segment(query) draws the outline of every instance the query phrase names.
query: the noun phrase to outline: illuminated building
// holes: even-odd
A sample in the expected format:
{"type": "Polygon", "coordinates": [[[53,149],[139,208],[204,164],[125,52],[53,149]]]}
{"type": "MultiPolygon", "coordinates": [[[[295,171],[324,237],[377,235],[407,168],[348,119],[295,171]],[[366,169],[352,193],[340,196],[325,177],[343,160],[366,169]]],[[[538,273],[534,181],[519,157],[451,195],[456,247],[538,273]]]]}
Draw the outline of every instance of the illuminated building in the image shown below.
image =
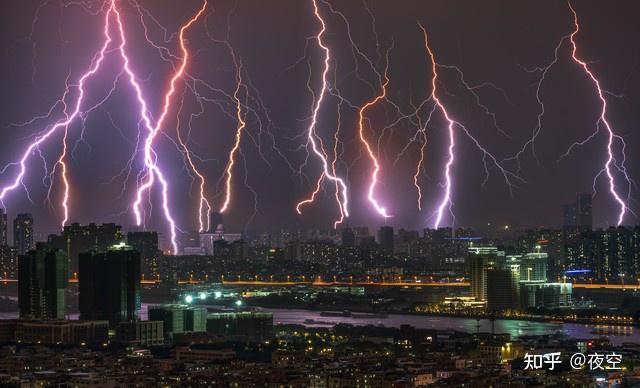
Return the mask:
{"type": "Polygon", "coordinates": [[[531,253],[527,253],[523,255],[517,255],[507,256],[505,262],[505,266],[513,271],[518,273],[518,278],[520,282],[547,282],[547,268],[548,254],[543,252],[533,252],[531,253]]]}
{"type": "Polygon", "coordinates": [[[480,301],[485,301],[487,298],[487,270],[498,268],[500,262],[504,261],[504,251],[499,251],[496,247],[490,246],[471,246],[468,250],[468,261],[471,285],[471,295],[480,301]]]}
{"type": "Polygon", "coordinates": [[[27,213],[21,213],[23,214],[18,214],[14,221],[13,231],[14,247],[17,249],[18,255],[23,255],[34,248],[34,221],[32,215],[27,213]]]}
{"type": "Polygon", "coordinates": [[[18,261],[19,271],[19,301],[20,317],[28,319],[64,319],[66,306],[66,290],[68,283],[68,260],[64,252],[54,249],[46,243],[38,243],[36,249],[30,251],[25,255],[20,256],[18,261]]]}
{"type": "Polygon", "coordinates": [[[13,247],[6,245],[0,245],[0,278],[9,278],[16,279],[18,276],[18,259],[17,250],[13,247]]]}
{"type": "Polygon", "coordinates": [[[207,311],[205,307],[200,307],[176,304],[168,305],[149,306],[148,315],[150,320],[163,322],[164,337],[168,339],[172,338],[174,334],[189,332],[205,332],[207,327],[207,311]]]}
{"type": "Polygon", "coordinates": [[[89,319],[108,320],[114,328],[120,322],[136,320],[140,305],[140,288],[141,272],[140,254],[131,247],[124,244],[120,244],[111,247],[105,252],[88,252],[80,255],[79,282],[79,307],[81,319],[89,319]]]}
{"type": "Polygon", "coordinates": [[[572,283],[521,283],[521,304],[523,308],[556,308],[571,307],[572,303],[572,283]]]}

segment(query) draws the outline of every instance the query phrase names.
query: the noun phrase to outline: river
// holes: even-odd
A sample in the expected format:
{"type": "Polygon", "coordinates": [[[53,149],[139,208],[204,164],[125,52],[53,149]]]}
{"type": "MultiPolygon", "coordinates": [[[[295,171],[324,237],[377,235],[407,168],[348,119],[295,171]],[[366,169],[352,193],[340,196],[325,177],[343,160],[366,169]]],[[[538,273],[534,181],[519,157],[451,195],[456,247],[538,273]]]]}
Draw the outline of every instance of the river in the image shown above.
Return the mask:
{"type": "MultiPolygon", "coordinates": [[[[296,309],[284,309],[264,308],[263,311],[274,313],[274,324],[297,324],[312,327],[330,327],[336,324],[367,325],[375,325],[398,328],[405,324],[420,328],[440,330],[453,330],[470,333],[478,331],[483,332],[491,332],[492,328],[492,322],[486,319],[477,320],[471,318],[392,314],[385,318],[374,317],[360,318],[337,316],[323,317],[319,311],[296,309]]],[[[579,339],[587,339],[605,336],[609,338],[612,344],[619,345],[625,342],[640,343],[640,328],[629,326],[580,324],[497,319],[493,323],[495,333],[508,333],[514,339],[524,335],[544,335],[562,333],[572,338],[579,339]]],[[[147,319],[147,312],[149,304],[143,303],[140,314],[141,319],[147,319]]],[[[18,313],[0,313],[0,319],[6,319],[17,318],[18,313]]],[[[69,319],[77,319],[78,314],[70,314],[69,319]]]]}
{"type": "MultiPolygon", "coordinates": [[[[274,324],[299,324],[307,326],[326,327],[340,323],[356,325],[378,325],[397,328],[404,324],[410,325],[414,327],[441,330],[455,330],[463,332],[491,332],[492,324],[490,320],[484,319],[478,320],[470,318],[415,315],[392,315],[382,318],[324,317],[319,311],[265,308],[264,310],[274,313],[274,324]]],[[[504,320],[496,319],[493,324],[495,333],[508,333],[514,339],[524,335],[541,335],[561,333],[576,339],[588,339],[606,335],[615,346],[625,342],[640,343],[640,329],[630,326],[577,324],[569,323],[558,323],[516,320],[504,320]]]]}

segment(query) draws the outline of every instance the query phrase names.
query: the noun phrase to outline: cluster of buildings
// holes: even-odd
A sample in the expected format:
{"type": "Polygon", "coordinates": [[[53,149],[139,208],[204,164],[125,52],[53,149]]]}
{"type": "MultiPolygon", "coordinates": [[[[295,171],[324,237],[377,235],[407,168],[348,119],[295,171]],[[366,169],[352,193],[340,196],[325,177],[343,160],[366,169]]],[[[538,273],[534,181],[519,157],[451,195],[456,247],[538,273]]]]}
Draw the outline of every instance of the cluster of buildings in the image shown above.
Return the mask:
{"type": "Polygon", "coordinates": [[[40,345],[11,345],[0,348],[0,383],[4,386],[76,386],[80,387],[153,386],[171,387],[200,385],[234,387],[262,386],[269,387],[328,387],[339,388],[362,387],[422,387],[483,386],[506,387],[555,386],[599,387],[604,386],[632,386],[640,381],[640,348],[632,343],[615,349],[606,341],[569,339],[558,335],[542,336],[523,336],[517,339],[504,335],[485,333],[460,333],[452,330],[440,331],[404,326],[398,329],[369,326],[363,327],[340,325],[333,328],[309,328],[293,325],[281,325],[266,339],[237,340],[231,337],[221,338],[217,341],[200,342],[194,337],[173,346],[83,347],[44,347],[40,345]],[[616,351],[625,362],[614,369],[572,369],[566,365],[571,354],[579,352],[586,354],[607,354],[616,351]],[[528,369],[523,361],[526,354],[543,354],[561,352],[564,367],[528,369]]]}
{"type": "Polygon", "coordinates": [[[68,302],[69,260],[66,253],[50,243],[36,243],[35,248],[18,257],[18,293],[19,319],[0,320],[0,342],[60,345],[85,345],[108,344],[112,342],[143,345],[160,345],[171,342],[176,334],[184,340],[185,336],[194,336],[200,341],[208,341],[217,336],[252,336],[258,334],[268,336],[273,327],[273,316],[267,313],[230,311],[209,313],[206,308],[186,305],[165,305],[149,306],[147,313],[148,319],[141,319],[141,254],[126,243],[117,243],[102,250],[95,248],[78,254],[78,271],[77,284],[79,319],[71,319],[67,310],[68,302]]]}
{"type": "Polygon", "coordinates": [[[572,306],[572,283],[547,282],[547,267],[548,255],[538,246],[536,251],[520,255],[508,255],[494,246],[471,246],[469,250],[469,274],[471,293],[474,301],[485,302],[487,311],[494,313],[500,313],[510,310],[525,310],[531,308],[539,308],[554,309],[572,306]]]}
{"type": "Polygon", "coordinates": [[[13,278],[17,273],[17,256],[25,253],[33,248],[35,242],[33,222],[34,222],[32,215],[27,213],[18,214],[14,220],[13,225],[13,245],[9,245],[8,230],[8,218],[4,209],[0,208],[0,278],[13,278]]]}

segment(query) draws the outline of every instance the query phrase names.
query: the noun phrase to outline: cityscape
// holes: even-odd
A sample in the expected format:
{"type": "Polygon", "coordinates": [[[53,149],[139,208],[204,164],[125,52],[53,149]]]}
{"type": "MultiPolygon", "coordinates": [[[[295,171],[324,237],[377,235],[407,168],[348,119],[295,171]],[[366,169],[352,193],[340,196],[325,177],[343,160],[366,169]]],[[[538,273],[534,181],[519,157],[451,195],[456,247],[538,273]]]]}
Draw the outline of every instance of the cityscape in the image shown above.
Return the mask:
{"type": "Polygon", "coordinates": [[[32,0],[5,4],[0,15],[6,36],[0,44],[7,53],[0,63],[0,307],[0,387],[268,387],[273,388],[518,387],[640,387],[640,228],[636,191],[638,96],[639,31],[632,3],[576,2],[419,2],[307,0],[264,1],[32,0]],[[544,17],[548,32],[538,27],[544,17]]]}

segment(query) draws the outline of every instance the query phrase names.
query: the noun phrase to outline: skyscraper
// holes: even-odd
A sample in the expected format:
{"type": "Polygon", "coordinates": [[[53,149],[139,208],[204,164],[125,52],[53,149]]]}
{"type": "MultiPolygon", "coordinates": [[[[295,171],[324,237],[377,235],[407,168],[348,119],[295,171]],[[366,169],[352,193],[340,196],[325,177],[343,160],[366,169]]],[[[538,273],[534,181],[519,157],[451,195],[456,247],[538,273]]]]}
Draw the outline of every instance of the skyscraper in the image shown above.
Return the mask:
{"type": "Polygon", "coordinates": [[[495,269],[501,266],[499,262],[504,260],[504,252],[499,250],[495,247],[489,246],[476,247],[478,246],[468,248],[468,257],[471,286],[471,292],[473,297],[480,301],[485,301],[487,298],[487,271],[491,269],[495,269]]]}
{"type": "Polygon", "coordinates": [[[7,215],[4,209],[0,208],[0,246],[4,246],[8,245],[8,237],[7,233],[8,225],[7,215]]]}
{"type": "Polygon", "coordinates": [[[577,228],[583,231],[588,231],[593,229],[592,202],[592,193],[578,193],[574,203],[564,205],[563,210],[563,226],[566,228],[577,228]]]}
{"type": "Polygon", "coordinates": [[[577,223],[576,216],[576,209],[575,204],[571,203],[572,204],[567,204],[563,205],[563,227],[566,228],[573,228],[575,227],[577,223]]]}
{"type": "Polygon", "coordinates": [[[518,281],[523,282],[547,282],[548,254],[538,250],[537,252],[533,252],[522,255],[515,255],[507,256],[505,263],[502,267],[506,269],[510,269],[517,274],[518,281]]]}
{"type": "Polygon", "coordinates": [[[32,215],[28,213],[21,213],[23,214],[18,214],[14,221],[14,247],[16,248],[19,255],[23,255],[34,248],[34,236],[33,223],[34,223],[32,215]]]}
{"type": "Polygon", "coordinates": [[[108,248],[107,252],[90,252],[80,254],[79,265],[79,307],[81,319],[100,320],[109,320],[111,326],[114,327],[121,322],[136,320],[136,314],[140,307],[140,288],[141,272],[140,254],[130,246],[121,243],[108,248]]]}
{"type": "Polygon", "coordinates": [[[505,310],[518,309],[520,301],[517,273],[509,269],[491,268],[486,271],[487,288],[486,292],[487,308],[488,312],[504,312],[505,310]]]}
{"type": "Polygon", "coordinates": [[[36,249],[30,251],[25,255],[19,256],[19,309],[21,318],[36,319],[65,319],[66,300],[65,296],[68,283],[68,260],[64,252],[52,248],[48,243],[38,243],[36,249]]]}
{"type": "Polygon", "coordinates": [[[575,208],[576,210],[576,225],[582,230],[592,230],[593,226],[592,205],[592,193],[580,193],[577,195],[575,208]]]}
{"type": "Polygon", "coordinates": [[[384,252],[391,254],[394,252],[394,231],[393,227],[389,226],[381,226],[378,232],[378,242],[384,252]]]}

